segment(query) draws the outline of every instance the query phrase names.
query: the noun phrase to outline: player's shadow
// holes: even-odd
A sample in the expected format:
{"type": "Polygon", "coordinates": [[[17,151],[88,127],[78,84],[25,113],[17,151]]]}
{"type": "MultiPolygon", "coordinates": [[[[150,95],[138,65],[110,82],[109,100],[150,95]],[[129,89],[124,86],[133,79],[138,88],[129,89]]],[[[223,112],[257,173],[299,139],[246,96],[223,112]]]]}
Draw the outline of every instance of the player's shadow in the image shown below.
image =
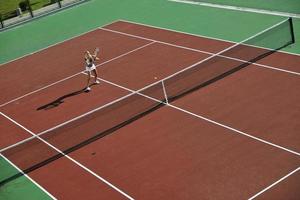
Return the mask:
{"type": "Polygon", "coordinates": [[[42,106],[41,106],[35,110],[47,110],[52,109],[57,107],[63,103],[64,103],[65,99],[78,95],[83,94],[81,93],[86,93],[89,91],[85,91],[85,88],[82,89],[74,92],[72,92],[70,93],[62,96],[51,102],[42,106]]]}

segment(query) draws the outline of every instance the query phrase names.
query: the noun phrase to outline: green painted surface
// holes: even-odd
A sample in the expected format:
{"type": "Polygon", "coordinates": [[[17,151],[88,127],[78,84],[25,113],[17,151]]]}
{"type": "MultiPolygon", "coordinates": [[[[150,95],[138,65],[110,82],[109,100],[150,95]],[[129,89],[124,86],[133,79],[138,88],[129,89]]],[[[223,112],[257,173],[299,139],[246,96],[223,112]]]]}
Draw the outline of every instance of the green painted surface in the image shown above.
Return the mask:
{"type": "MultiPolygon", "coordinates": [[[[229,40],[238,42],[282,20],[282,17],[251,13],[239,12],[178,3],[161,0],[93,0],[79,6],[51,15],[0,33],[0,63],[6,62],[10,60],[40,49],[103,25],[118,19],[125,19],[186,32],[229,40]]],[[[300,45],[294,45],[286,50],[290,52],[300,53],[300,45]]],[[[299,19],[295,26],[295,32],[299,35],[300,26],[299,19]]]]}
{"type": "MultiPolygon", "coordinates": [[[[91,30],[102,25],[110,23],[119,19],[123,19],[175,30],[217,38],[238,42],[243,40],[283,20],[283,17],[235,11],[225,10],[172,2],[164,0],[91,0],[91,1],[61,12],[45,17],[44,17],[0,33],[0,63],[4,63],[30,53],[91,30]]],[[[14,199],[31,194],[30,199],[47,199],[44,193],[38,190],[37,187],[24,177],[22,177],[6,185],[0,192],[0,199],[14,199]]],[[[300,45],[297,43],[285,49],[286,51],[300,53],[300,45]]],[[[300,21],[298,18],[295,22],[295,30],[296,38],[300,38],[300,21]]],[[[4,168],[7,170],[12,170],[12,168],[4,168]]]]}
{"type": "Polygon", "coordinates": [[[267,10],[284,12],[300,14],[300,1],[298,0],[190,0],[193,1],[201,2],[214,3],[224,5],[228,5],[235,6],[244,7],[267,10]]]}
{"type": "MultiPolygon", "coordinates": [[[[25,176],[21,176],[21,177],[15,179],[0,187],[0,200],[20,200],[24,199],[37,200],[48,200],[52,199],[44,192],[27,178],[25,176]]],[[[0,156],[0,180],[1,180],[9,174],[16,174],[17,170],[8,163],[2,158],[0,156]]]]}

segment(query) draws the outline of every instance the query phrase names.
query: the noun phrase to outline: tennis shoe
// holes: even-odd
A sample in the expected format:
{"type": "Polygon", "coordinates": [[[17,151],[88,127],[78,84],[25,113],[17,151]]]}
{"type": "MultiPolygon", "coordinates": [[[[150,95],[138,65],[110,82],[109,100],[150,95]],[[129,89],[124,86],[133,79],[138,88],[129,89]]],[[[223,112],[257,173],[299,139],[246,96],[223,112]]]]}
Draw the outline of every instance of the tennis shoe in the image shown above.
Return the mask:
{"type": "Polygon", "coordinates": [[[91,91],[91,88],[90,87],[86,87],[85,90],[87,92],[91,91]]]}

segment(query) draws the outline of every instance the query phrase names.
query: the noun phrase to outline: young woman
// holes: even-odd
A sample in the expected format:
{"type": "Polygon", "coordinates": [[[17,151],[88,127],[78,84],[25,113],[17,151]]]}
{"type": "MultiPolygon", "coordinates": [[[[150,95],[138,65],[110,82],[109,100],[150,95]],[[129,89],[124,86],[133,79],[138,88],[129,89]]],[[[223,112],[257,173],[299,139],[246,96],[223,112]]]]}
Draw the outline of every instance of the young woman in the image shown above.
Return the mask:
{"type": "Polygon", "coordinates": [[[90,86],[91,72],[95,73],[94,74],[95,79],[94,83],[97,84],[99,84],[98,75],[95,64],[96,60],[100,60],[99,59],[96,54],[92,55],[89,51],[86,51],[85,54],[84,58],[85,60],[86,70],[88,74],[87,85],[85,89],[85,91],[89,91],[91,90],[90,86]]]}

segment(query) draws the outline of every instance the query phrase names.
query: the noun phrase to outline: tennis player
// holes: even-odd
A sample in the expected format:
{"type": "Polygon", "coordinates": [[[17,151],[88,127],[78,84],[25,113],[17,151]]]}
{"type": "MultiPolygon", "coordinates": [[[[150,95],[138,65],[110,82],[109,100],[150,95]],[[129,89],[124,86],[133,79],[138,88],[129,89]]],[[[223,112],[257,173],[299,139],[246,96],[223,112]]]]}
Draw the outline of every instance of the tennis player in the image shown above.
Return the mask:
{"type": "Polygon", "coordinates": [[[85,67],[88,74],[87,85],[85,89],[85,91],[89,91],[91,90],[90,86],[91,72],[95,73],[94,74],[95,79],[94,83],[97,84],[99,84],[100,83],[98,79],[97,80],[98,76],[97,70],[95,64],[96,60],[100,60],[99,59],[97,56],[97,50],[93,55],[88,51],[86,51],[85,54],[84,58],[85,60],[85,67]]]}

